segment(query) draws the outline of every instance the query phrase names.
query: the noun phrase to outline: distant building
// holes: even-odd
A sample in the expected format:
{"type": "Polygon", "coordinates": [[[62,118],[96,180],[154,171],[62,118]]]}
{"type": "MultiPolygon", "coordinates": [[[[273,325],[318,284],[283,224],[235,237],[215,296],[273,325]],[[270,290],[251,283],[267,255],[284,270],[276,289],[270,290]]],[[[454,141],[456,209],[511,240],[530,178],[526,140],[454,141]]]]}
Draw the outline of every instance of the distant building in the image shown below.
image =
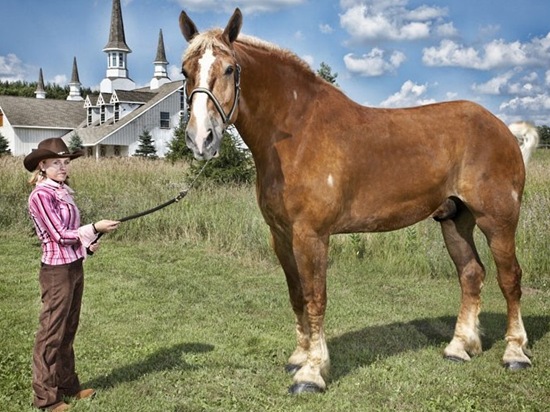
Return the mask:
{"type": "Polygon", "coordinates": [[[106,77],[101,81],[99,93],[82,97],[76,57],[74,57],[71,80],[69,84],[70,92],[66,101],[46,98],[42,69],[40,69],[38,83],[35,98],[0,96],[0,132],[8,141],[13,155],[27,155],[42,139],[50,137],[62,137],[68,144],[73,134],[78,134],[89,156],[99,157],[112,156],[131,156],[139,146],[139,137],[144,130],[148,130],[153,138],[159,156],[164,156],[169,142],[173,137],[173,129],[178,126],[185,109],[185,101],[182,81],[171,81],[167,72],[168,62],[166,58],[162,29],[159,33],[153,76],[148,87],[136,88],[134,81],[129,78],[127,57],[131,50],[126,43],[120,0],[113,0],[109,38],[103,50],[107,55],[106,77]]]}

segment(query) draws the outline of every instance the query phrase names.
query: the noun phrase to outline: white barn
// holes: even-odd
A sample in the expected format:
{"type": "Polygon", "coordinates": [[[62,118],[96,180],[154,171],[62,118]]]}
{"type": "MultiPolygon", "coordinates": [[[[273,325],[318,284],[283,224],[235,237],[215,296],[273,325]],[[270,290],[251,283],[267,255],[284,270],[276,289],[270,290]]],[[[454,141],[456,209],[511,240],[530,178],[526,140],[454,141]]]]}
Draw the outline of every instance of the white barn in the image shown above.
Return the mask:
{"type": "Polygon", "coordinates": [[[113,0],[109,39],[103,50],[107,55],[107,68],[105,78],[101,81],[99,94],[88,95],[84,99],[80,94],[80,83],[76,59],[74,58],[70,86],[70,93],[66,101],[46,98],[41,69],[35,98],[9,96],[0,96],[0,132],[7,140],[12,154],[16,156],[28,154],[42,140],[49,137],[63,137],[68,144],[73,135],[77,134],[82,141],[88,156],[100,157],[111,156],[130,156],[139,148],[139,136],[146,130],[151,134],[159,157],[165,156],[168,144],[173,137],[174,130],[179,124],[186,108],[182,81],[171,81],[167,72],[168,62],[166,58],[162,30],[159,33],[153,76],[148,87],[136,88],[133,80],[128,77],[127,56],[131,51],[126,42],[120,0],[113,0]]]}

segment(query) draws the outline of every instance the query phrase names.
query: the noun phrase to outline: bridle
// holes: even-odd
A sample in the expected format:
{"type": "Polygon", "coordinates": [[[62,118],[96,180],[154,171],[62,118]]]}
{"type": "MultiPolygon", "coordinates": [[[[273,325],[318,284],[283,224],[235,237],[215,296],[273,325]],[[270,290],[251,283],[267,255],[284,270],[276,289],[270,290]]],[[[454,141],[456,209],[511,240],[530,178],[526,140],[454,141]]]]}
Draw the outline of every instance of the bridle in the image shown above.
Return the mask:
{"type": "Polygon", "coordinates": [[[232,106],[230,111],[227,115],[224,111],[222,106],[219,101],[212,92],[212,91],[207,88],[202,87],[198,87],[191,91],[191,92],[187,97],[187,102],[188,110],[190,113],[191,107],[192,96],[198,93],[203,93],[207,95],[213,103],[222,118],[225,128],[231,124],[231,119],[238,105],[239,100],[240,96],[240,75],[241,69],[240,65],[236,64],[236,68],[234,76],[234,98],[232,106]]]}

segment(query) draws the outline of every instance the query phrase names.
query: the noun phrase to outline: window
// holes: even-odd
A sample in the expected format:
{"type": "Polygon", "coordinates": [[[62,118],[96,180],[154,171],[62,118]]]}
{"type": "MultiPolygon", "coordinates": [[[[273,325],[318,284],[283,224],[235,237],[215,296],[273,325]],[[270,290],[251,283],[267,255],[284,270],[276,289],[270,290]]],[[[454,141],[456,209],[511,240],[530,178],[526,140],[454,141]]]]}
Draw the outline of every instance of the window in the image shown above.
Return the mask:
{"type": "Polygon", "coordinates": [[[179,94],[180,94],[180,110],[185,110],[185,91],[182,89],[179,94]]]}
{"type": "Polygon", "coordinates": [[[90,106],[87,111],[87,125],[90,126],[91,126],[93,120],[92,113],[92,109],[90,106]]]}
{"type": "Polygon", "coordinates": [[[115,53],[111,53],[110,56],[111,60],[110,63],[110,67],[115,67],[117,66],[116,62],[117,54],[115,53]]]}
{"type": "Polygon", "coordinates": [[[100,124],[103,124],[105,121],[105,105],[102,105],[100,109],[100,124]]]}
{"type": "Polygon", "coordinates": [[[119,120],[120,118],[120,105],[119,103],[115,103],[114,108],[114,120],[115,122],[119,120]]]}
{"type": "Polygon", "coordinates": [[[160,112],[160,128],[167,129],[171,128],[170,127],[170,113],[168,112],[160,112]]]}
{"type": "Polygon", "coordinates": [[[118,64],[119,67],[122,68],[124,67],[124,62],[123,53],[119,53],[118,56],[119,57],[118,64]]]}

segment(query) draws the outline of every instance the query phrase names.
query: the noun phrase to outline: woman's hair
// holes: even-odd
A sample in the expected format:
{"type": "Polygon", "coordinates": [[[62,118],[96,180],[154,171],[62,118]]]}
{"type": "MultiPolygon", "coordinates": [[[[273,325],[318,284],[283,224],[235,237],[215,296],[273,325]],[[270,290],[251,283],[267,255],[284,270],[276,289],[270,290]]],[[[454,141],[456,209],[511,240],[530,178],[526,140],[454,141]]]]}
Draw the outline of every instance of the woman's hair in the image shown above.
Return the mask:
{"type": "Polygon", "coordinates": [[[28,183],[33,186],[34,186],[39,183],[43,180],[45,179],[44,173],[41,170],[37,169],[36,170],[32,172],[30,178],[29,176],[28,183]]]}

